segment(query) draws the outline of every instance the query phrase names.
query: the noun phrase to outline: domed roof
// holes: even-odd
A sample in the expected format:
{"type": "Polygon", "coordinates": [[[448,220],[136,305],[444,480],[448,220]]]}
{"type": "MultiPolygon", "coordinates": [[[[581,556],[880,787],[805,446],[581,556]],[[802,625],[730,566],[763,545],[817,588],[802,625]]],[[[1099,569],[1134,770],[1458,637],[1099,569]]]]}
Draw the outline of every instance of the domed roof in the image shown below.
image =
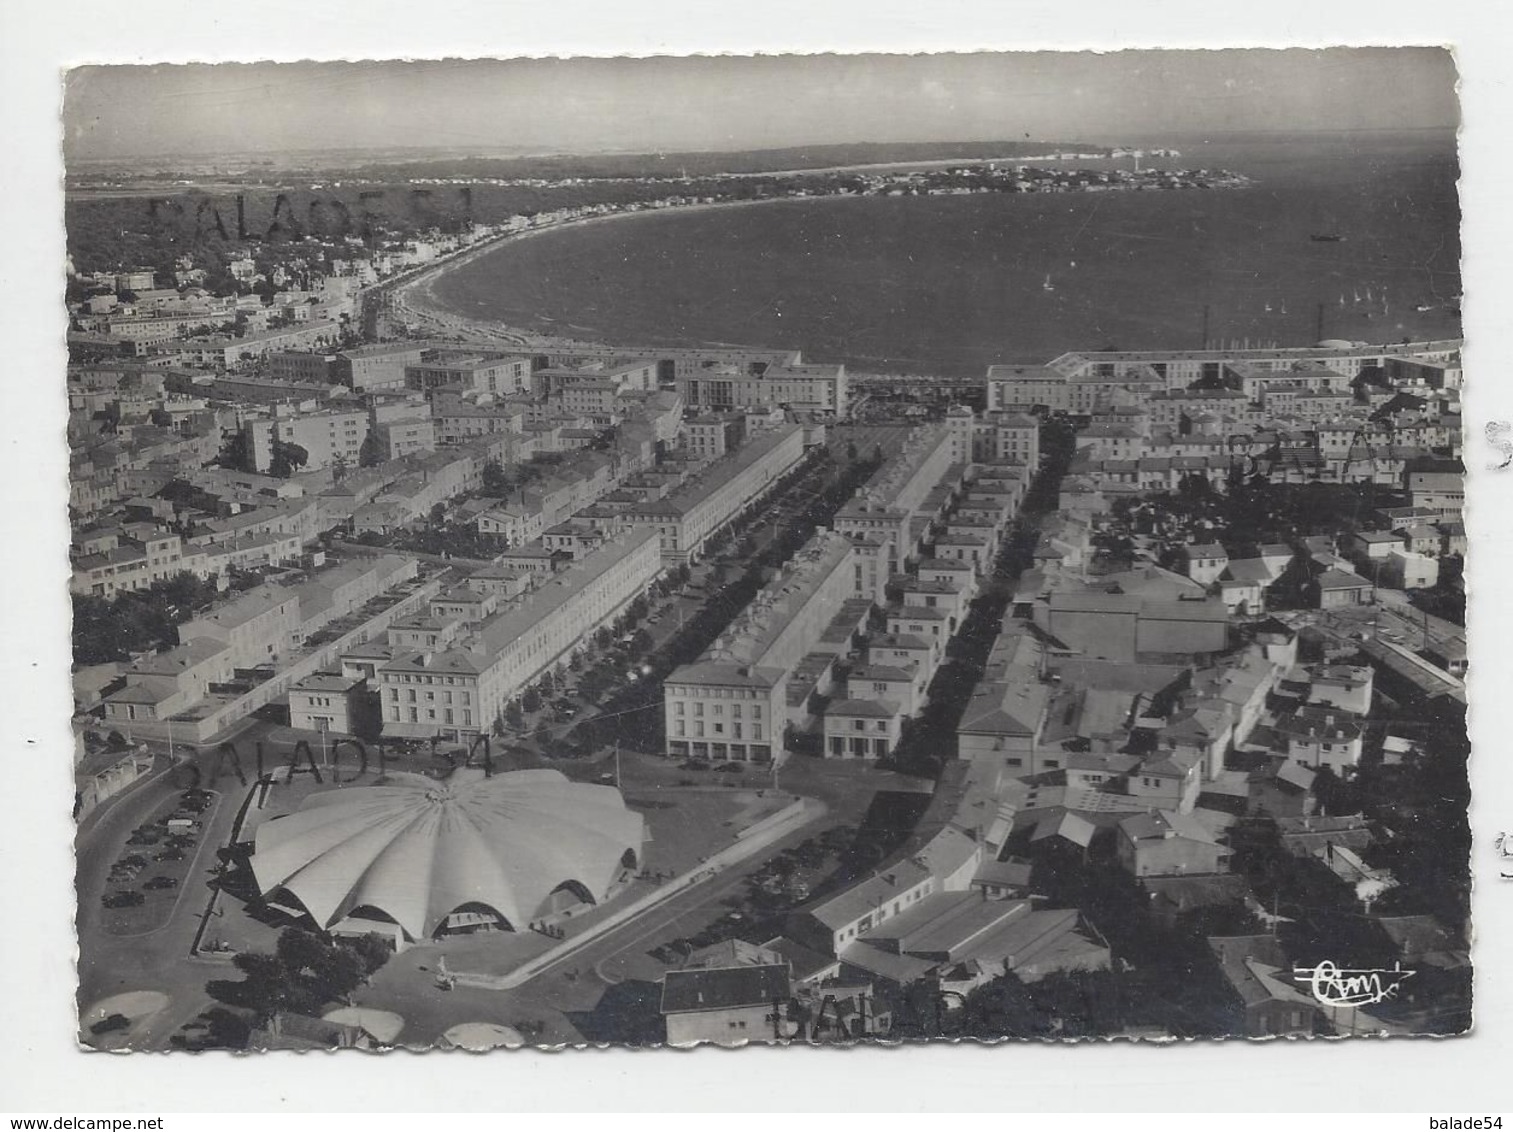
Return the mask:
{"type": "Polygon", "coordinates": [[[262,893],[281,887],[294,895],[321,927],[328,927],[359,906],[376,908],[394,919],[413,939],[429,936],[450,912],[473,902],[494,909],[517,929],[536,917],[552,891],[569,880],[583,886],[596,901],[604,898],[628,849],[640,853],[644,834],[644,818],[627,809],[617,788],[573,783],[555,770],[526,770],[485,777],[482,771],[464,768],[442,782],[419,775],[394,773],[388,784],[329,791],[309,796],[295,813],[263,823],[257,831],[251,866],[262,893]]]}

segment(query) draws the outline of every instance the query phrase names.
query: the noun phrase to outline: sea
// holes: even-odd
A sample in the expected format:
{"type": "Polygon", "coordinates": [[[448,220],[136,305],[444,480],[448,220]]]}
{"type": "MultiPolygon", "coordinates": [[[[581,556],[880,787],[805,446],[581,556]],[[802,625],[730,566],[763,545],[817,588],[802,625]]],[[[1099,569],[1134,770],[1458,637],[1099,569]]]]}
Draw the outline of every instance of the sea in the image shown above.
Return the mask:
{"type": "MultiPolygon", "coordinates": [[[[1451,132],[1372,132],[1146,140],[1145,145],[1178,147],[1180,157],[1143,161],[1142,166],[1231,170],[1251,178],[1246,188],[1084,193],[794,199],[746,207],[644,213],[511,241],[436,280],[432,299],[446,311],[545,333],[644,346],[731,344],[802,350],[808,361],[844,363],[860,372],[968,376],[996,362],[1044,361],[1074,349],[1166,349],[1248,344],[1309,345],[1323,339],[1382,342],[1459,336],[1460,256],[1456,142],[1451,132]]],[[[1126,159],[1069,162],[1079,168],[1133,167],[1126,159]]]]}

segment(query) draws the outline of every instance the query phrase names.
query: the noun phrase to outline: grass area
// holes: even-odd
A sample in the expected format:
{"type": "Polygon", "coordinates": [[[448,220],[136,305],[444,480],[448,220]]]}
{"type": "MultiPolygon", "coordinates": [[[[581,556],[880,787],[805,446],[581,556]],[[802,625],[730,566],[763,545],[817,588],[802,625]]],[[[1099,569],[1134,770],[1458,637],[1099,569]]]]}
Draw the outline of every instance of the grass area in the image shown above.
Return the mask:
{"type": "Polygon", "coordinates": [[[750,796],[742,792],[707,789],[673,789],[647,791],[626,790],[627,807],[643,814],[650,835],[643,856],[643,868],[654,873],[681,874],[732,842],[737,831],[732,822],[750,796]]]}

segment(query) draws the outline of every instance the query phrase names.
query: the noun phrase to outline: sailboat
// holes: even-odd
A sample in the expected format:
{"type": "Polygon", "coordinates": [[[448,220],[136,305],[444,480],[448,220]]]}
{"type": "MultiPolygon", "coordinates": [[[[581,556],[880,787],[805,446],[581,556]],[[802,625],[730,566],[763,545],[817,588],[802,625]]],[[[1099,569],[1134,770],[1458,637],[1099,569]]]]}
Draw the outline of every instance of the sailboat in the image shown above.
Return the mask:
{"type": "Polygon", "coordinates": [[[1280,306],[1280,313],[1285,316],[1287,312],[1286,307],[1285,300],[1283,300],[1280,306]]]}
{"type": "Polygon", "coordinates": [[[1050,274],[1048,272],[1043,283],[1043,290],[1047,292],[1051,292],[1055,290],[1050,274]]]}
{"type": "Polygon", "coordinates": [[[1353,294],[1353,302],[1357,304],[1361,302],[1361,296],[1358,289],[1353,294]]]}

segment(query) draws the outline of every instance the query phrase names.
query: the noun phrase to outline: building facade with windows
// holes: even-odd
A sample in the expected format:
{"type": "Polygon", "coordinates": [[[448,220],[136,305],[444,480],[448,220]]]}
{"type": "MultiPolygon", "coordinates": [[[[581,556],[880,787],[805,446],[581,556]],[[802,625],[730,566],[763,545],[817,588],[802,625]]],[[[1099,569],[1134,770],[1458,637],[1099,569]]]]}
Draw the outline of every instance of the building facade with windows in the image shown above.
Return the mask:
{"type": "Polygon", "coordinates": [[[355,702],[365,684],[362,678],[329,673],[317,673],[291,686],[289,694],[290,726],[295,729],[348,734],[355,732],[359,716],[355,702]]]}
{"type": "Polygon", "coordinates": [[[250,456],[256,471],[266,474],[275,463],[274,442],[295,445],[305,451],[307,459],[301,470],[314,471],[339,463],[352,468],[359,466],[362,447],[370,432],[370,417],[366,409],[301,412],[279,404],[271,418],[249,420],[244,426],[250,456]]]}
{"type": "Polygon", "coordinates": [[[543,583],[457,639],[450,648],[404,650],[378,670],[384,736],[405,738],[460,737],[485,731],[503,713],[508,703],[549,668],[568,659],[599,627],[609,623],[656,579],[663,568],[654,531],[629,531],[543,583]]]}
{"type": "Polygon", "coordinates": [[[405,370],[408,365],[419,364],[425,349],[422,344],[402,342],[371,344],[340,352],[332,371],[337,381],[359,393],[383,390],[397,390],[405,388],[405,370]]]}
{"type": "Polygon", "coordinates": [[[664,559],[673,564],[697,561],[708,539],[771,489],[803,456],[803,429],[797,423],[759,433],[734,452],[715,462],[664,499],[629,507],[624,513],[624,521],[631,526],[655,529],[664,559]]]}
{"type": "Polygon", "coordinates": [[[764,587],[696,663],[678,668],[666,678],[664,697],[667,751],[670,756],[765,762],[781,754],[784,727],[790,720],[787,684],[805,657],[818,646],[832,622],[853,597],[852,544],[836,532],[820,531],[794,555],[781,573],[764,587]]]}
{"type": "Polygon", "coordinates": [[[916,552],[919,543],[916,520],[934,520],[936,509],[927,505],[931,493],[939,486],[954,462],[952,433],[946,425],[927,425],[915,430],[905,442],[903,449],[886,460],[834,519],[835,529],[855,540],[868,540],[884,546],[888,573],[897,575],[916,552]]]}
{"type": "Polygon", "coordinates": [[[418,361],[407,363],[404,369],[404,386],[414,390],[427,391],[443,387],[461,386],[464,391],[506,396],[530,391],[531,385],[532,361],[529,356],[497,355],[457,349],[434,349],[425,351],[418,361]]]}
{"type": "Polygon", "coordinates": [[[715,366],[677,374],[677,389],[690,409],[715,410],[775,405],[844,418],[849,410],[849,391],[847,375],[843,365],[792,363],[767,365],[759,373],[738,365],[715,366]]]}
{"type": "Polygon", "coordinates": [[[786,712],[784,690],[788,674],[783,670],[722,661],[702,661],[676,669],[663,683],[667,752],[670,757],[772,763],[782,748],[782,725],[786,712]]]}
{"type": "Polygon", "coordinates": [[[881,699],[843,699],[831,703],[825,712],[823,724],[825,756],[829,758],[848,759],[875,759],[887,757],[897,745],[901,735],[903,715],[898,702],[881,699]]]}

